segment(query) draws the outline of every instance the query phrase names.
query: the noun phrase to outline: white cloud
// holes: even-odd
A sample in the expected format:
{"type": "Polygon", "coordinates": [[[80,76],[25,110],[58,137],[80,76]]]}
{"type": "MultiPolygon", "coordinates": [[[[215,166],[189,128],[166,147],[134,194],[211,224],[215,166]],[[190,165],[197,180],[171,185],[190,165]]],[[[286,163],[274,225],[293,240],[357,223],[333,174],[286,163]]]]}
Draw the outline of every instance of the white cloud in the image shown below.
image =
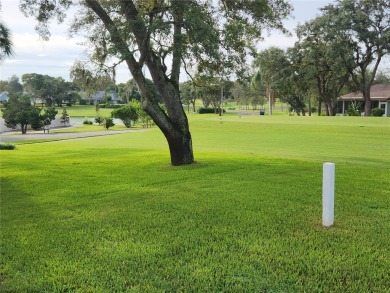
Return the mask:
{"type": "MultiPolygon", "coordinates": [[[[83,42],[81,39],[69,39],[67,36],[67,24],[62,24],[52,23],[51,28],[52,36],[48,42],[41,41],[34,28],[37,22],[32,18],[27,18],[20,12],[18,7],[19,1],[15,0],[0,0],[2,3],[2,10],[0,13],[0,18],[8,25],[12,32],[13,38],[15,55],[5,60],[1,66],[0,79],[7,79],[14,74],[20,76],[25,73],[34,73],[47,74],[53,76],[61,76],[66,79],[69,79],[69,70],[76,59],[82,59],[84,48],[76,44],[83,42]]],[[[293,13],[296,18],[283,21],[286,28],[295,36],[294,30],[298,22],[302,23],[314,18],[320,13],[319,8],[331,3],[335,3],[337,0],[290,0],[295,8],[293,13]]],[[[285,49],[294,45],[296,37],[287,37],[279,33],[272,31],[270,36],[265,36],[264,41],[257,44],[258,50],[263,50],[272,46],[276,46],[285,49]]],[[[129,71],[124,63],[117,68],[117,82],[123,82],[131,78],[129,71]]],[[[389,63],[385,63],[386,67],[390,67],[389,63]]],[[[67,22],[72,17],[68,17],[67,22]]]]}
{"type": "Polygon", "coordinates": [[[60,51],[69,52],[81,52],[82,48],[76,43],[80,40],[73,39],[69,39],[65,36],[57,35],[52,36],[48,42],[40,40],[36,34],[26,33],[17,33],[13,35],[14,50],[16,54],[31,54],[36,53],[36,55],[43,54],[57,54],[62,52],[60,51]]]}
{"type": "Polygon", "coordinates": [[[25,61],[21,59],[7,59],[3,61],[5,62],[4,63],[8,64],[12,63],[10,64],[15,63],[13,64],[18,63],[22,63],[25,61]]]}

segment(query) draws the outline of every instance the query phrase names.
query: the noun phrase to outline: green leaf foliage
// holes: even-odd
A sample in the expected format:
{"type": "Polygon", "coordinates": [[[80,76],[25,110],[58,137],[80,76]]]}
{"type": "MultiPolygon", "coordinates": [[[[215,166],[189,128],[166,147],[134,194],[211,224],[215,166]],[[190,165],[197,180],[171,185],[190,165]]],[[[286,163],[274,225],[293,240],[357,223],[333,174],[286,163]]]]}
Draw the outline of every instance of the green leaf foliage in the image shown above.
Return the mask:
{"type": "Polygon", "coordinates": [[[127,128],[131,127],[133,121],[134,124],[138,119],[138,113],[136,108],[130,105],[126,105],[116,109],[111,112],[111,117],[121,119],[124,124],[127,128]]]}
{"type": "Polygon", "coordinates": [[[40,127],[40,115],[40,110],[33,106],[29,97],[25,95],[15,94],[10,94],[10,97],[6,104],[5,103],[6,108],[1,110],[3,113],[3,117],[5,121],[5,125],[10,128],[14,128],[19,125],[23,134],[26,133],[28,124],[31,124],[35,126],[40,127]]]}
{"type": "Polygon", "coordinates": [[[104,128],[108,130],[111,127],[115,126],[115,124],[112,118],[110,117],[105,117],[103,120],[102,125],[103,123],[104,128]]]}

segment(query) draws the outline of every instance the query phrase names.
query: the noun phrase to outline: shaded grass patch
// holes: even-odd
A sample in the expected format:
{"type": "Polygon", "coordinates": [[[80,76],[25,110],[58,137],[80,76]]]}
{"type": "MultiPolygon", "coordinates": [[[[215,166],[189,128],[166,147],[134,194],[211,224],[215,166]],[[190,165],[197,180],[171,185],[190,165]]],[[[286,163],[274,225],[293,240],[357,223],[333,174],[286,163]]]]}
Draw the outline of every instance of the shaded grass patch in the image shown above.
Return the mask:
{"type": "Polygon", "coordinates": [[[337,167],[336,226],[331,229],[321,228],[321,163],[310,161],[268,157],[255,152],[242,154],[235,152],[228,154],[209,150],[197,152],[197,164],[180,168],[169,166],[168,154],[158,148],[159,144],[147,149],[138,149],[139,140],[130,147],[117,135],[108,146],[108,138],[96,138],[75,143],[68,141],[39,145],[22,145],[17,153],[13,152],[2,158],[2,169],[1,189],[2,256],[1,267],[2,291],[52,291],[104,291],[117,292],[174,291],[209,292],[222,291],[237,292],[260,291],[324,291],[331,292],[386,291],[388,283],[387,274],[389,266],[388,253],[389,210],[387,169],[340,163],[337,167]]]}

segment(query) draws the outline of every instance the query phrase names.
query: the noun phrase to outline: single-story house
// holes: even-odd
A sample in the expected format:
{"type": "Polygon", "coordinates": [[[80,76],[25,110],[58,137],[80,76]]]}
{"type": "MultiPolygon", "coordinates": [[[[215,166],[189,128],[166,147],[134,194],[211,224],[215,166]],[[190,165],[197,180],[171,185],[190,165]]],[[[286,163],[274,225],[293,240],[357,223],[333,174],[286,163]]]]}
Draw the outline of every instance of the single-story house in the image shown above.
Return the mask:
{"type": "MultiPolygon", "coordinates": [[[[371,108],[382,108],[385,112],[384,116],[390,117],[390,84],[376,84],[371,87],[371,93],[370,91],[371,99],[371,108]]],[[[339,114],[344,114],[348,108],[352,103],[356,103],[360,102],[364,105],[364,98],[362,92],[358,91],[360,92],[355,92],[344,95],[337,98],[337,109],[339,114]]]]}
{"type": "Polygon", "coordinates": [[[6,103],[4,102],[8,101],[9,97],[8,96],[8,92],[4,91],[5,92],[1,92],[0,95],[0,103],[6,103]]]}
{"type": "MultiPolygon", "coordinates": [[[[8,92],[5,91],[0,93],[0,103],[3,104],[9,100],[9,96],[8,92]]],[[[37,98],[31,102],[37,104],[39,104],[47,102],[43,99],[37,98]]]]}
{"type": "Polygon", "coordinates": [[[90,104],[95,104],[96,102],[103,103],[104,97],[106,96],[110,96],[111,98],[111,102],[114,104],[121,104],[122,102],[117,96],[115,93],[108,93],[104,91],[101,91],[91,96],[90,100],[89,98],[90,104]]]}

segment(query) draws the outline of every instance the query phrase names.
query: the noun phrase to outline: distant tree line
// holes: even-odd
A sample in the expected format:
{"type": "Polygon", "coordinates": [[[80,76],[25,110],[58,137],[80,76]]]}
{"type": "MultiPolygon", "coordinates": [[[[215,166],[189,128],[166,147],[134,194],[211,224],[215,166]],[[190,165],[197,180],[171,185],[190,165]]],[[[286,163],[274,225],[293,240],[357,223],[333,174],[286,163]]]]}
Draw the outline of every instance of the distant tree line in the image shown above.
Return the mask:
{"type": "Polygon", "coordinates": [[[372,85],[378,83],[390,83],[390,78],[386,73],[379,70],[379,66],[385,57],[390,55],[390,2],[386,0],[376,0],[372,1],[360,0],[341,0],[321,8],[321,14],[316,18],[298,26],[296,30],[298,39],[294,46],[285,50],[275,47],[269,48],[258,53],[252,65],[252,71],[248,70],[246,76],[242,76],[231,86],[227,86],[225,80],[221,78],[204,77],[202,83],[196,78],[182,85],[182,100],[194,105],[194,96],[206,101],[206,106],[210,105],[217,109],[221,100],[217,87],[210,85],[218,83],[223,86],[226,93],[235,99],[240,106],[248,109],[250,104],[255,110],[257,106],[263,107],[266,101],[273,105],[277,98],[283,102],[289,104],[291,110],[300,115],[311,114],[314,104],[320,113],[322,109],[326,115],[336,115],[337,98],[341,95],[353,91],[362,91],[364,98],[364,109],[360,109],[368,117],[371,113],[371,103],[370,90],[372,85]]]}

